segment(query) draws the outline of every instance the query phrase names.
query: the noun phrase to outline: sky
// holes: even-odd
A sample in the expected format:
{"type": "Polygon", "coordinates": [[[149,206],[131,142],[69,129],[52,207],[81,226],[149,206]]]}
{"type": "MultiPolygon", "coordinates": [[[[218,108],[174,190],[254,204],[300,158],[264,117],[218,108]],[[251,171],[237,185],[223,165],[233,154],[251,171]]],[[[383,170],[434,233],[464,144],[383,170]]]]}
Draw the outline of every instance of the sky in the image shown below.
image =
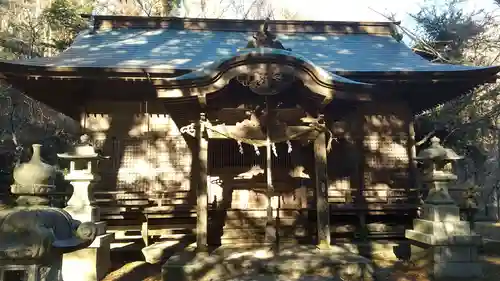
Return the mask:
{"type": "MultiPolygon", "coordinates": [[[[401,25],[410,30],[415,30],[416,24],[409,14],[418,12],[424,4],[435,4],[440,5],[446,2],[446,0],[265,0],[269,8],[273,13],[274,19],[283,19],[283,10],[286,9],[289,14],[296,14],[301,20],[336,21],[388,21],[382,14],[394,14],[397,21],[401,21],[401,25]]],[[[251,5],[262,0],[206,0],[205,16],[213,18],[241,18],[251,5]]],[[[500,8],[494,3],[494,0],[466,0],[462,6],[465,11],[475,11],[481,9],[488,11],[495,11],[499,12],[500,8]]],[[[182,0],[183,6],[178,12],[177,16],[200,17],[200,6],[201,0],[182,0]]],[[[403,41],[408,44],[410,40],[408,36],[404,36],[403,41]]]]}
{"type": "MultiPolygon", "coordinates": [[[[242,14],[253,4],[260,1],[264,1],[270,6],[272,10],[277,12],[273,13],[275,19],[281,19],[279,13],[285,9],[290,13],[296,14],[303,20],[347,21],[387,21],[385,17],[377,13],[388,14],[394,14],[396,19],[402,22],[402,26],[411,30],[415,30],[415,23],[409,15],[418,11],[422,5],[436,3],[438,4],[446,2],[446,0],[205,0],[206,4],[206,12],[204,16],[214,18],[242,18],[242,14]]],[[[202,0],[181,0],[182,8],[174,15],[182,17],[203,17],[201,13],[200,4],[202,0]]],[[[500,10],[498,6],[494,4],[494,0],[465,0],[463,6],[464,10],[469,11],[481,9],[488,11],[500,10]]],[[[105,2],[108,9],[109,7],[110,0],[100,0],[105,2]]],[[[107,14],[106,8],[102,11],[96,13],[98,14],[107,14]]],[[[146,2],[158,0],[142,0],[146,2]]]]}
{"type": "MultiPolygon", "coordinates": [[[[276,10],[280,10],[284,8],[293,13],[298,13],[301,18],[313,20],[363,21],[382,21],[386,19],[369,8],[384,13],[390,12],[395,14],[397,19],[408,25],[414,24],[408,14],[414,12],[418,11],[420,6],[426,3],[443,3],[445,0],[267,0],[266,2],[273,6],[276,10]]],[[[230,3],[242,6],[244,11],[257,0],[206,0],[209,10],[220,12],[219,11],[230,3]]],[[[464,5],[465,10],[472,10],[482,8],[488,10],[494,10],[496,7],[493,0],[468,0],[464,5]]],[[[190,16],[193,16],[199,5],[200,0],[181,0],[188,8],[190,16]]],[[[224,17],[238,17],[236,9],[229,8],[224,10],[224,17]]]]}
{"type": "MultiPolygon", "coordinates": [[[[420,6],[426,3],[443,3],[449,0],[204,0],[206,4],[206,10],[208,11],[205,16],[212,17],[237,18],[241,18],[245,11],[253,4],[263,1],[273,8],[274,11],[278,11],[275,15],[275,19],[280,19],[278,14],[281,10],[285,9],[292,13],[297,13],[301,19],[309,20],[342,21],[382,21],[386,20],[383,16],[379,15],[376,11],[383,13],[395,14],[397,20],[400,20],[406,27],[410,28],[415,25],[408,13],[413,13],[418,11],[420,6]]],[[[200,4],[203,0],[181,0],[183,7],[177,16],[195,17],[200,16],[200,4]]],[[[494,0],[465,0],[464,9],[468,11],[483,9],[491,11],[499,8],[494,4],[494,0]]],[[[109,5],[113,6],[113,0],[97,0],[98,3],[106,4],[106,8],[93,11],[97,14],[109,14],[109,5]]],[[[149,3],[156,3],[157,0],[143,0],[140,2],[149,3]]],[[[121,0],[115,0],[117,3],[121,0]]]]}
{"type": "MultiPolygon", "coordinates": [[[[387,21],[387,18],[379,14],[394,14],[396,20],[401,21],[401,26],[413,31],[416,27],[416,23],[409,14],[418,12],[424,4],[435,3],[438,5],[446,1],[440,0],[344,0],[271,0],[278,2],[285,2],[289,10],[298,11],[305,19],[324,20],[355,21],[387,21]]],[[[498,11],[498,7],[493,0],[468,0],[463,5],[464,11],[476,11],[480,9],[487,11],[498,11]]],[[[403,41],[408,44],[410,39],[405,35],[403,41]]]]}
{"type": "MultiPolygon", "coordinates": [[[[305,17],[318,20],[377,21],[386,19],[369,8],[384,13],[390,12],[396,14],[396,18],[404,23],[411,24],[411,19],[407,13],[417,12],[420,6],[426,3],[442,3],[445,1],[435,0],[344,0],[272,0],[272,2],[285,2],[289,9],[300,12],[305,17]]],[[[464,5],[464,10],[471,10],[483,8],[492,11],[495,7],[493,0],[469,0],[464,5]]]]}

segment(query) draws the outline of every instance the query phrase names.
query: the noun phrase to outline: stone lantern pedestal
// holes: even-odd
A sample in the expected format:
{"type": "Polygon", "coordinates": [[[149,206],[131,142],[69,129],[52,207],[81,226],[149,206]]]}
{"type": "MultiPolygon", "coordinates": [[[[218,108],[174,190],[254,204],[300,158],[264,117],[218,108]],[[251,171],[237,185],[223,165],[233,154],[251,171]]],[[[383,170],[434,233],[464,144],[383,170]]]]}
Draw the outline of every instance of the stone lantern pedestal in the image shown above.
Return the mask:
{"type": "Polygon", "coordinates": [[[82,222],[94,222],[98,228],[98,235],[92,244],[86,248],[64,255],[62,269],[62,274],[64,279],[75,281],[94,281],[101,280],[109,271],[111,267],[110,256],[110,245],[114,238],[114,234],[106,232],[107,227],[105,222],[99,221],[100,217],[99,208],[93,205],[94,199],[92,188],[100,179],[97,173],[97,164],[99,160],[108,159],[95,152],[94,148],[89,143],[87,135],[83,135],[80,140],[80,144],[75,147],[70,153],[58,154],[58,157],[70,161],[69,173],[64,178],[70,182],[73,187],[73,193],[67,204],[65,211],[71,214],[73,218],[82,222]],[[75,269],[78,269],[78,274],[75,274],[75,269]]]}
{"type": "Polygon", "coordinates": [[[433,138],[431,147],[421,152],[416,158],[424,162],[425,170],[423,176],[423,182],[429,186],[429,194],[422,207],[420,218],[413,220],[413,230],[406,230],[405,237],[411,241],[411,259],[427,266],[434,277],[461,277],[470,278],[482,276],[482,269],[478,259],[478,249],[482,242],[481,237],[471,232],[469,222],[460,220],[459,209],[448,193],[448,186],[457,178],[450,170],[451,162],[461,158],[452,151],[441,146],[438,138],[433,138]]]}

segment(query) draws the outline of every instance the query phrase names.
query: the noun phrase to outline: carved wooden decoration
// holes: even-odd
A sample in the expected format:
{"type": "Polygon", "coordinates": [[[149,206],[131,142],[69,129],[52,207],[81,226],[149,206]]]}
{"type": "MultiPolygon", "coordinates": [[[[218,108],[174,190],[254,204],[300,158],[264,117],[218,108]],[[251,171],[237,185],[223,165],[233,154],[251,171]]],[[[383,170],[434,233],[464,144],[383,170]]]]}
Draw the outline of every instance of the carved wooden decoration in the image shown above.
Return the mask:
{"type": "Polygon", "coordinates": [[[261,30],[257,32],[256,33],[253,37],[253,39],[248,42],[246,48],[272,48],[285,50],[290,51],[292,50],[289,48],[285,48],[282,43],[278,40],[276,40],[276,35],[272,33],[268,30],[269,26],[268,25],[268,20],[267,18],[263,25],[261,30]]]}
{"type": "Polygon", "coordinates": [[[288,87],[295,79],[295,77],[291,75],[282,73],[275,69],[267,71],[257,71],[252,74],[254,75],[241,75],[236,77],[237,81],[244,86],[249,87],[251,91],[259,95],[275,95],[279,93],[288,87]]]}

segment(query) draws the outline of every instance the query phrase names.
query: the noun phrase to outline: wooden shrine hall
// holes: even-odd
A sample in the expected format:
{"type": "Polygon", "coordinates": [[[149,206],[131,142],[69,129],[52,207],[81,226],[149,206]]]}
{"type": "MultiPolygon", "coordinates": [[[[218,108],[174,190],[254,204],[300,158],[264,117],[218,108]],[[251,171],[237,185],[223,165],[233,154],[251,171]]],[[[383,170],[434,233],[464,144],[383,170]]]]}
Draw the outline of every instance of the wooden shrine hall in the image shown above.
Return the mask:
{"type": "Polygon", "coordinates": [[[101,181],[94,186],[95,205],[100,207],[101,219],[107,221],[111,230],[124,230],[124,239],[138,231],[147,245],[154,239],[180,239],[197,237],[197,247],[226,244],[304,243],[327,244],[338,240],[401,239],[420,205],[419,192],[415,182],[415,144],[413,122],[415,114],[465,94],[481,84],[495,81],[499,67],[478,67],[432,63],[412,52],[404,43],[397,40],[395,22],[377,22],[272,21],[95,16],[89,29],[79,35],[67,50],[54,57],[0,62],[1,79],[28,95],[81,122],[82,128],[110,159],[99,163],[101,181]]]}

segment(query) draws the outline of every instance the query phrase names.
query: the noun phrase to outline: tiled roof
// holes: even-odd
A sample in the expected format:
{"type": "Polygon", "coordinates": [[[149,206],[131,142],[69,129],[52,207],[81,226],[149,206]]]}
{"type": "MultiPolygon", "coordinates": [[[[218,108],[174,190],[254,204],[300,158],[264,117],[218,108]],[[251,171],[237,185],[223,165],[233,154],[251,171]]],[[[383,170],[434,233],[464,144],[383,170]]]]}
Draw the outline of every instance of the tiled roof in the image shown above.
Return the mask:
{"type": "MultiPolygon", "coordinates": [[[[69,49],[55,57],[34,59],[14,62],[17,64],[49,66],[56,67],[83,67],[128,68],[195,70],[203,67],[236,53],[240,49],[246,46],[248,39],[252,37],[253,32],[195,30],[181,29],[122,28],[118,29],[99,30],[92,34],[88,33],[80,35],[69,49]]],[[[415,54],[403,42],[398,42],[389,35],[373,34],[342,34],[298,33],[291,34],[277,34],[278,38],[286,48],[291,48],[293,53],[305,57],[317,66],[329,71],[369,72],[456,71],[475,69],[475,67],[432,63],[415,54]]]]}
{"type": "Polygon", "coordinates": [[[279,56],[288,58],[288,62],[293,61],[297,62],[302,65],[307,65],[311,71],[317,72],[320,79],[329,83],[333,81],[339,82],[347,84],[370,85],[369,84],[356,81],[340,76],[324,70],[324,69],[317,66],[305,57],[296,54],[291,51],[271,48],[263,48],[257,49],[251,48],[247,48],[238,51],[236,54],[231,54],[230,56],[226,56],[217,61],[206,65],[201,68],[180,76],[171,78],[166,80],[179,81],[201,79],[212,76],[218,75],[224,69],[224,65],[230,61],[238,57],[253,56],[251,57],[267,56],[279,56]]]}

